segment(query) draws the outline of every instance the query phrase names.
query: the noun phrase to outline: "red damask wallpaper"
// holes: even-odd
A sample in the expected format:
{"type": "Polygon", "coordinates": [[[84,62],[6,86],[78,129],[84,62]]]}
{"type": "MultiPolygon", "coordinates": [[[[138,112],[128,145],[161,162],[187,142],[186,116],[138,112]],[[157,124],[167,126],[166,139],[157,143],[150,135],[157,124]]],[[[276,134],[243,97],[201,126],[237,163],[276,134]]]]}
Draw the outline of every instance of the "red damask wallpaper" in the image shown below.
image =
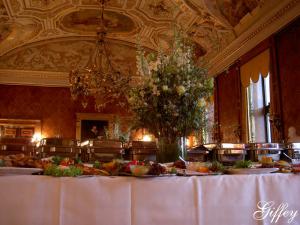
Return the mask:
{"type": "Polygon", "coordinates": [[[295,22],[291,24],[285,29],[276,35],[276,41],[277,55],[279,75],[280,79],[281,91],[281,99],[282,105],[284,133],[284,137],[287,138],[288,136],[288,128],[293,125],[297,131],[297,135],[300,136],[300,82],[300,43],[299,39],[300,35],[300,17],[295,22]]]}
{"type": "Polygon", "coordinates": [[[240,139],[237,133],[240,123],[240,112],[241,108],[240,103],[240,83],[239,68],[236,66],[232,66],[229,70],[221,74],[217,77],[218,95],[218,103],[219,116],[220,130],[221,140],[224,142],[236,142],[240,139]]]}
{"type": "MultiPolygon", "coordinates": [[[[71,99],[70,93],[68,88],[58,87],[38,87],[28,86],[6,85],[0,85],[0,118],[21,119],[40,119],[42,122],[42,134],[46,137],[51,137],[59,135],[65,138],[75,138],[76,124],[76,112],[95,113],[92,103],[85,110],[79,105],[74,103],[71,99]]],[[[104,109],[102,113],[108,113],[125,114],[120,109],[110,106],[104,109]]]]}

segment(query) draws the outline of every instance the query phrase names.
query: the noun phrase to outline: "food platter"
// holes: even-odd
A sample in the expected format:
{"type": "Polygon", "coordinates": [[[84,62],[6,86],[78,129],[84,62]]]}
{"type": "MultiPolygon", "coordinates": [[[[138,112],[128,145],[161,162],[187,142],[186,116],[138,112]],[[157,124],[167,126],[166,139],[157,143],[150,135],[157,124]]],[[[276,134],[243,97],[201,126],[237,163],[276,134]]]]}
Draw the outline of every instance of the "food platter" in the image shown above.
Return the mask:
{"type": "Polygon", "coordinates": [[[225,172],[227,174],[243,174],[247,175],[252,174],[262,174],[273,173],[279,171],[279,168],[229,168],[231,169],[226,169],[225,172]]]}
{"type": "Polygon", "coordinates": [[[182,169],[177,169],[177,175],[180,176],[203,176],[216,175],[220,175],[223,173],[219,172],[206,172],[208,173],[204,172],[206,173],[202,172],[198,172],[190,170],[182,169]]]}
{"type": "Polygon", "coordinates": [[[37,168],[30,168],[14,167],[0,167],[0,176],[7,175],[29,175],[37,173],[39,173],[43,172],[43,169],[37,168]]]}

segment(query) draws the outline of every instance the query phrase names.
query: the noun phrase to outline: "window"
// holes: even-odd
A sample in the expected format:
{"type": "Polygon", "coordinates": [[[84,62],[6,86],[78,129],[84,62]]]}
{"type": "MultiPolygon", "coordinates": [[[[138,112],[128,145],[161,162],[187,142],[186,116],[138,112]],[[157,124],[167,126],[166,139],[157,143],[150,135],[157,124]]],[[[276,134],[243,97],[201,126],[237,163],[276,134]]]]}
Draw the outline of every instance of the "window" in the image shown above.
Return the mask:
{"type": "Polygon", "coordinates": [[[247,100],[247,114],[248,136],[248,142],[271,142],[271,129],[269,117],[270,99],[270,84],[269,80],[270,76],[269,73],[265,78],[260,75],[258,81],[254,84],[250,79],[250,85],[246,88],[247,100]]]}

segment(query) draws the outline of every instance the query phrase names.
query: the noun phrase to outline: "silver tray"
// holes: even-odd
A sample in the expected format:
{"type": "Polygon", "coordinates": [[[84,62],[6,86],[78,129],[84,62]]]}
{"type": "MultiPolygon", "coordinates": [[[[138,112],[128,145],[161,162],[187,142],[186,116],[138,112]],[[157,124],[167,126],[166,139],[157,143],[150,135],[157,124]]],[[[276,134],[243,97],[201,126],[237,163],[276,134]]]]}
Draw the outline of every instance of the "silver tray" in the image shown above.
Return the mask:
{"type": "Polygon", "coordinates": [[[177,169],[177,175],[180,176],[205,176],[216,175],[220,175],[223,173],[219,172],[210,172],[206,173],[193,171],[191,170],[181,169],[177,169]]]}
{"type": "Polygon", "coordinates": [[[226,169],[225,172],[227,174],[264,174],[271,173],[279,171],[279,168],[233,168],[229,169],[226,169]]]}

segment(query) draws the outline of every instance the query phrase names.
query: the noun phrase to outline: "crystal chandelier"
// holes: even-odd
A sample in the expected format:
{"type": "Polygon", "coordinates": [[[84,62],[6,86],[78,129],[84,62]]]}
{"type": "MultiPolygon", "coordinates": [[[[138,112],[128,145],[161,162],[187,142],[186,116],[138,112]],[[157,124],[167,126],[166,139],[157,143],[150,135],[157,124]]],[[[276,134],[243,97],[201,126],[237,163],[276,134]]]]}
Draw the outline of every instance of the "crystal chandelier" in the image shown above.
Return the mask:
{"type": "Polygon", "coordinates": [[[100,112],[109,103],[118,105],[122,107],[126,105],[126,101],[125,92],[128,90],[130,79],[129,75],[123,75],[114,69],[110,60],[105,39],[107,31],[104,20],[104,5],[110,0],[98,0],[100,7],[100,18],[99,25],[97,28],[97,32],[96,47],[85,68],[74,68],[69,74],[69,78],[71,95],[73,100],[80,99],[82,104],[85,109],[88,104],[88,98],[91,97],[95,99],[95,109],[100,112]]]}

